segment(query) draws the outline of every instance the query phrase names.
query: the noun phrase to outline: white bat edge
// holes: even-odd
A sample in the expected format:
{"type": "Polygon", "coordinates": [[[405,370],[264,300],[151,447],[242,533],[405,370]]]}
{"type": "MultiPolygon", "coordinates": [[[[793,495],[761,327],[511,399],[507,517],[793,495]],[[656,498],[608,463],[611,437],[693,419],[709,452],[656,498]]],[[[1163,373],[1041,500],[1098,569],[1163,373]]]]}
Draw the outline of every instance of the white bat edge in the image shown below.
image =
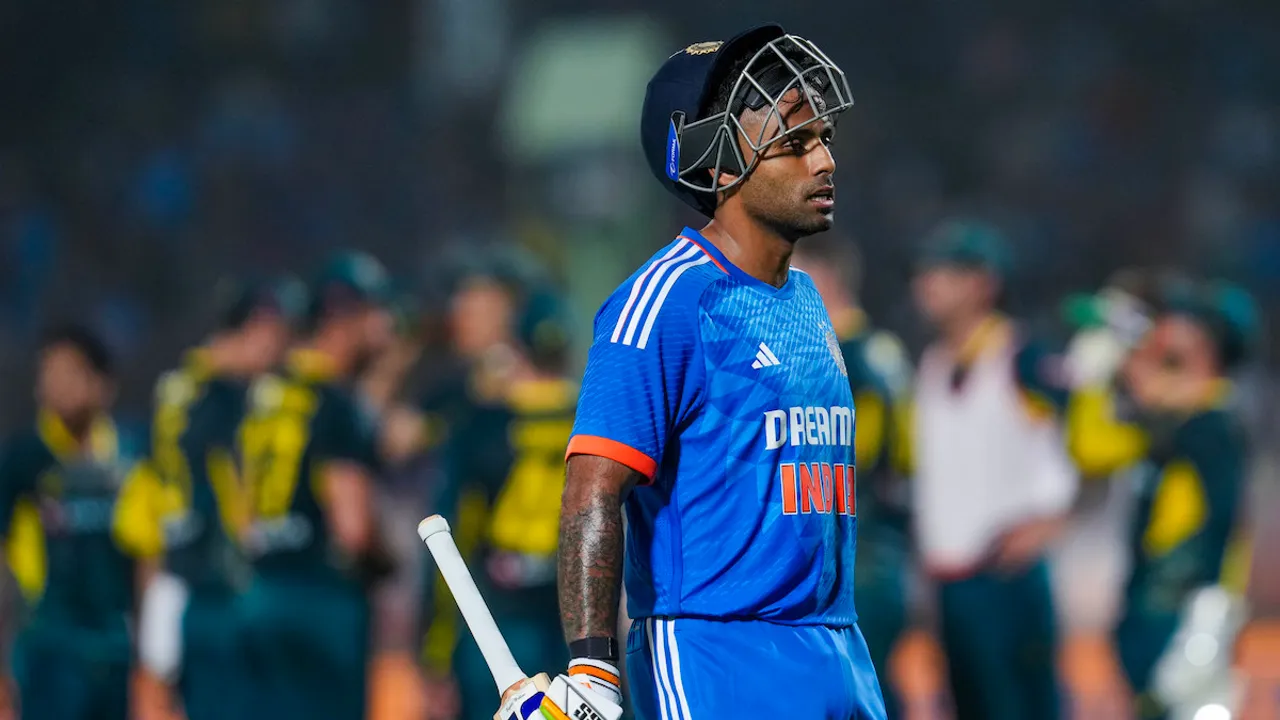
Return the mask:
{"type": "Polygon", "coordinates": [[[458,549],[451,534],[448,522],[441,515],[432,515],[419,522],[418,534],[427,546],[448,586],[463,617],[489,667],[500,694],[526,677],[516,662],[458,549]]]}

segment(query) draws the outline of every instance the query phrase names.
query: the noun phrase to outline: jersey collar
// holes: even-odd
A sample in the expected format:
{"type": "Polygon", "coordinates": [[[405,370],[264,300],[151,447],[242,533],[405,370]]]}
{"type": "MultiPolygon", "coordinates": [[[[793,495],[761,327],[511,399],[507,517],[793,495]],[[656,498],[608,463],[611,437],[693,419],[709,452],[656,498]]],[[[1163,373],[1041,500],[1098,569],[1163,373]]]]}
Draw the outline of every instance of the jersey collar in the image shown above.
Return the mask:
{"type": "Polygon", "coordinates": [[[725,255],[712,243],[699,232],[689,227],[685,227],[681,234],[682,238],[690,241],[701,249],[719,269],[743,284],[765,294],[782,299],[790,298],[794,293],[794,281],[795,269],[789,270],[787,280],[782,287],[777,288],[752,276],[729,261],[725,255]]]}
{"type": "Polygon", "coordinates": [[[993,351],[1006,345],[1012,337],[1012,326],[1006,317],[999,313],[993,313],[982,322],[965,341],[955,354],[955,360],[958,364],[967,365],[972,363],[980,356],[988,352],[993,351]]]}
{"type": "Polygon", "coordinates": [[[206,348],[198,348],[190,351],[184,356],[184,364],[190,376],[198,382],[209,379],[215,374],[211,354],[206,348]]]}
{"type": "MultiPolygon", "coordinates": [[[[81,454],[81,448],[61,419],[53,412],[47,409],[42,409],[38,412],[37,423],[37,431],[41,439],[53,454],[62,462],[81,454]]],[[[96,462],[113,462],[118,456],[118,435],[114,422],[107,416],[103,415],[94,420],[90,429],[89,442],[89,454],[96,462]]]]}
{"type": "Polygon", "coordinates": [[[303,380],[321,382],[333,381],[340,375],[332,358],[326,354],[314,349],[298,349],[291,352],[288,359],[288,368],[298,377],[303,380]]]}

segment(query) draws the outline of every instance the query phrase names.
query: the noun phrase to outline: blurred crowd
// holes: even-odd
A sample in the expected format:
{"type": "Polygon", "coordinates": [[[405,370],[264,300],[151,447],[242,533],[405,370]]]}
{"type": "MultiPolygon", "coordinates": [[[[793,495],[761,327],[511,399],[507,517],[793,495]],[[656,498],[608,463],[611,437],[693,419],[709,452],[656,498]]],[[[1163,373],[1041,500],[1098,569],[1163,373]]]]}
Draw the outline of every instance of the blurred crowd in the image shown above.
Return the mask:
{"type": "MultiPolygon", "coordinates": [[[[91,318],[129,363],[125,408],[140,416],[147,401],[140,389],[186,344],[210,309],[202,291],[221,275],[250,269],[285,270],[294,258],[355,244],[375,252],[415,285],[430,286],[439,255],[505,237],[533,249],[568,284],[573,306],[585,316],[664,233],[673,210],[643,176],[636,138],[639,101],[652,66],[688,37],[715,36],[766,18],[807,33],[848,71],[856,102],[839,143],[842,227],[866,248],[868,306],[916,348],[924,336],[900,290],[910,270],[911,244],[940,213],[975,209],[1010,225],[1022,267],[1015,287],[1021,308],[1043,320],[1061,294],[1099,284],[1116,267],[1169,262],[1191,265],[1238,280],[1273,308],[1280,265],[1277,168],[1276,9],[1271,3],[1169,2],[1130,7],[1061,2],[956,8],[945,2],[837,7],[810,2],[608,3],[406,0],[370,4],[325,0],[271,3],[198,1],[171,7],[140,0],[60,6],[29,0],[7,4],[0,22],[4,96],[22,110],[0,118],[0,331],[4,377],[23,368],[42,321],[72,314],[91,318]],[[587,263],[606,265],[599,285],[580,279],[587,263]]],[[[28,393],[8,385],[10,422],[30,409],[28,393]]]]}
{"type": "MultiPolygon", "coordinates": [[[[882,628],[877,667],[905,717],[928,718],[961,701],[946,668],[975,661],[939,630],[956,606],[944,600],[913,539],[911,408],[917,361],[944,328],[930,295],[980,299],[998,286],[999,318],[1048,348],[1023,379],[1064,433],[1078,483],[1059,523],[1026,534],[1024,552],[1049,558],[1046,583],[1061,635],[1046,646],[1080,718],[1187,712],[1227,703],[1231,645],[1242,630],[1248,558],[1223,563],[1275,478],[1280,300],[1280,7],[1264,2],[897,4],[594,2],[488,0],[92,2],[17,1],[0,8],[0,87],[15,109],[0,116],[0,419],[5,432],[2,488],[12,582],[0,618],[21,662],[3,665],[33,697],[62,700],[28,719],[81,717],[74,708],[131,702],[139,718],[215,716],[236,705],[242,647],[222,643],[230,600],[279,570],[260,558],[285,548],[285,567],[325,568],[324,598],[290,598],[290,581],[257,598],[252,673],[287,689],[338,666],[352,681],[257,712],[314,717],[355,697],[375,717],[489,717],[495,688],[413,533],[429,511],[447,513],[520,658],[542,669],[564,665],[546,537],[594,307],[685,219],[652,187],[639,156],[636,123],[645,80],[672,48],[771,18],[817,42],[846,70],[857,102],[839,130],[839,229],[809,255],[837,270],[823,294],[867,355],[882,393],[882,471],[860,488],[864,627],[882,628]],[[341,520],[317,494],[301,513],[336,554],[297,559],[290,526],[260,489],[287,433],[271,401],[334,392],[348,412],[318,432],[349,467],[341,520]],[[1230,480],[1178,484],[1160,554],[1145,547],[1128,488],[1163,476],[1171,458],[1151,451],[1202,409],[1207,379],[1238,390],[1217,397],[1229,426],[1247,438],[1230,480]],[[97,542],[24,555],[13,548],[38,537],[48,467],[85,481],[67,493],[118,505],[83,504],[97,542]],[[189,516],[223,512],[225,484],[202,450],[234,449],[245,508],[193,530],[189,516]],[[928,254],[942,217],[981,217],[1002,239],[928,254]],[[216,593],[196,620],[162,622],[174,587],[187,594],[217,556],[216,593]],[[228,406],[213,413],[198,448],[176,446],[192,408],[222,379],[228,406]],[[1070,443],[1081,425],[1136,440],[1089,465],[1070,443]],[[1117,632],[1132,597],[1158,597],[1167,611],[1130,620],[1128,650],[1117,632]],[[1134,566],[1173,556],[1170,585],[1134,580],[1134,566]],[[161,633],[97,620],[131,616],[148,597],[161,633]],[[331,624],[345,628],[317,659],[298,637],[331,624]],[[193,561],[173,556],[206,535],[221,537],[193,561]],[[1222,542],[1175,553],[1208,526],[1222,542]],[[171,638],[146,648],[150,670],[137,672],[140,637],[171,638]],[[965,271],[943,281],[921,279],[940,265],[965,271]],[[316,352],[343,357],[338,369],[314,367],[316,352]],[[1222,505],[1195,488],[1238,489],[1222,505]],[[174,636],[208,654],[175,657],[174,636]],[[1159,404],[1183,391],[1194,398],[1173,409],[1159,404]],[[173,469],[190,456],[204,469],[173,469]]],[[[875,416],[858,397],[860,445],[875,416]]],[[[967,687],[1003,683],[980,674],[967,687]]]]}

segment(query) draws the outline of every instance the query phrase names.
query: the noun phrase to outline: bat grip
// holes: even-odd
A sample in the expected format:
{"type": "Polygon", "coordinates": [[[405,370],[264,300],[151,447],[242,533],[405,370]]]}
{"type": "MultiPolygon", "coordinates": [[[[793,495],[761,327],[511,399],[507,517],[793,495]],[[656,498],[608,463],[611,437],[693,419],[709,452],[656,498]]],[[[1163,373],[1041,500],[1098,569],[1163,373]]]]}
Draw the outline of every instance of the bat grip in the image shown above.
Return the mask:
{"type": "Polygon", "coordinates": [[[422,521],[419,526],[419,535],[426,544],[447,584],[466,623],[492,674],[500,694],[525,678],[524,672],[520,669],[478,589],[451,535],[447,521],[442,517],[435,515],[422,521]]]}

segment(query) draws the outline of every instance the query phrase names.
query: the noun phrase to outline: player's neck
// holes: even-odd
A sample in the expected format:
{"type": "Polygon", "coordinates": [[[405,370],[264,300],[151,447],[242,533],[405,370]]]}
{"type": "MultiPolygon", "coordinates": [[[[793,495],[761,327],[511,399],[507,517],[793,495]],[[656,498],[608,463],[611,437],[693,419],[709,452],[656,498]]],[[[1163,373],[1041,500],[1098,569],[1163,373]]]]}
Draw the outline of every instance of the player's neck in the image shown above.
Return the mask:
{"type": "Polygon", "coordinates": [[[346,342],[333,334],[321,333],[312,338],[311,342],[304,345],[302,349],[320,354],[326,358],[337,376],[344,378],[351,374],[355,364],[355,358],[349,350],[346,342]]]}
{"type": "Polygon", "coordinates": [[[233,375],[238,374],[237,352],[229,338],[221,337],[216,337],[206,344],[204,348],[204,361],[209,371],[216,375],[233,375]]]}
{"type": "Polygon", "coordinates": [[[731,263],[749,275],[774,287],[781,287],[787,282],[794,244],[772,231],[757,223],[732,217],[721,217],[717,215],[701,232],[731,263]]]}
{"type": "Polygon", "coordinates": [[[955,318],[943,328],[943,335],[944,341],[952,353],[959,357],[970,357],[974,354],[976,345],[981,345],[983,336],[987,335],[998,321],[998,316],[993,312],[976,312],[955,318]]]}

